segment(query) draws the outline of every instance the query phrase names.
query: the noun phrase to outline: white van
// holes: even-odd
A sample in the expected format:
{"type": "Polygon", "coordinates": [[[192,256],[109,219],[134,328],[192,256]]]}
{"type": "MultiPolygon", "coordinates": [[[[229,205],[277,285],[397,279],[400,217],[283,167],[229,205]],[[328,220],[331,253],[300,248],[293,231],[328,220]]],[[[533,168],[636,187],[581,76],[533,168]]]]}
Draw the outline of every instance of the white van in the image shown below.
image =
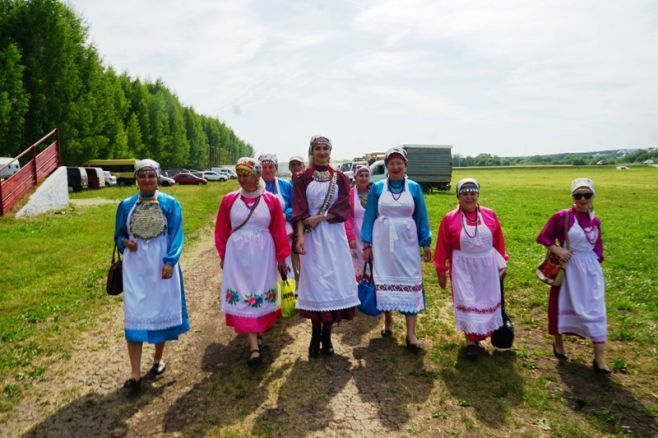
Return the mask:
{"type": "Polygon", "coordinates": [[[14,158],[8,157],[0,157],[0,168],[2,169],[0,172],[0,178],[8,178],[20,170],[20,164],[18,160],[14,160],[14,158]],[[9,163],[12,163],[7,167],[3,167],[9,163]]]}
{"type": "Polygon", "coordinates": [[[387,177],[387,171],[384,160],[378,160],[373,163],[370,167],[370,183],[374,183],[387,177]]]}

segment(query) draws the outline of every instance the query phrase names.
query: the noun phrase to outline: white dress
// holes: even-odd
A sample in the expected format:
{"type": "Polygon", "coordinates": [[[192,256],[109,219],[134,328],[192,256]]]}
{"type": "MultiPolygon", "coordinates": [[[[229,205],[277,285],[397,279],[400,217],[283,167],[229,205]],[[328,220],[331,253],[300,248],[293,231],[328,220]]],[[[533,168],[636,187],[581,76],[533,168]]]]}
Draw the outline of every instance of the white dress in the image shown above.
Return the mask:
{"type": "MultiPolygon", "coordinates": [[[[329,311],[345,309],[356,306],[360,303],[357,291],[357,285],[352,264],[350,251],[343,223],[330,223],[324,220],[308,233],[304,234],[304,246],[306,254],[300,255],[301,261],[301,269],[298,290],[297,309],[313,311],[329,311]]],[[[308,210],[314,214],[320,210],[330,185],[330,181],[323,182],[311,181],[306,190],[308,210]]],[[[339,196],[337,189],[328,205],[333,205],[339,196]]]]}
{"type": "Polygon", "coordinates": [[[576,219],[568,232],[571,257],[565,268],[565,278],[560,288],[558,299],[558,333],[565,334],[574,334],[591,339],[595,342],[604,342],[607,334],[607,321],[605,301],[605,284],[601,266],[593,249],[598,236],[598,230],[594,226],[587,237],[576,219]]]}
{"type": "MultiPolygon", "coordinates": [[[[221,294],[221,309],[228,315],[250,318],[256,318],[269,314],[278,310],[276,286],[277,276],[274,242],[269,230],[271,215],[266,202],[261,198],[248,222],[241,228],[231,234],[227,241],[222,279],[221,294]]],[[[243,223],[249,213],[249,209],[243,200],[239,198],[233,204],[230,214],[231,227],[234,228],[243,223]]]]}
{"type": "Polygon", "coordinates": [[[463,225],[460,235],[460,249],[453,252],[452,264],[452,282],[454,310],[457,330],[473,334],[486,335],[503,325],[501,310],[501,298],[499,270],[506,266],[506,261],[492,245],[493,239],[491,232],[482,219],[482,215],[478,211],[478,220],[477,233],[476,226],[463,225]]]}
{"type": "Polygon", "coordinates": [[[378,216],[373,225],[372,245],[373,263],[373,277],[376,288],[377,308],[382,311],[389,311],[396,310],[408,313],[418,313],[424,309],[422,271],[417,228],[413,215],[415,208],[414,200],[409,190],[408,184],[405,179],[405,186],[397,201],[389,190],[387,181],[379,198],[378,205],[378,216]]]}
{"type": "MultiPolygon", "coordinates": [[[[162,279],[163,260],[168,250],[168,237],[166,231],[158,237],[148,240],[133,236],[129,226],[127,231],[130,239],[137,242],[137,248],[135,252],[124,250],[122,268],[124,291],[124,306],[125,330],[160,330],[181,325],[183,321],[181,302],[181,286],[180,271],[178,263],[173,267],[171,279],[162,279]]],[[[131,209],[127,221],[128,225],[138,204],[136,203],[131,209]]]]}

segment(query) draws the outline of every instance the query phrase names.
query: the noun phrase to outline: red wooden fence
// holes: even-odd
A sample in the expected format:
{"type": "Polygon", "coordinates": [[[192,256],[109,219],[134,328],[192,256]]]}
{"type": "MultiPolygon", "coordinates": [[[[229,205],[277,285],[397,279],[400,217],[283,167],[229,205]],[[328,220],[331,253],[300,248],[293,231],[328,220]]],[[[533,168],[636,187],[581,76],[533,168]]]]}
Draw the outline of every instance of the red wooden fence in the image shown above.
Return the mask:
{"type": "Polygon", "coordinates": [[[0,215],[4,215],[23,197],[35,186],[57,169],[61,165],[59,130],[55,129],[28,148],[4,166],[0,167],[0,174],[4,168],[21,159],[32,158],[23,165],[19,171],[8,178],[0,182],[0,215]],[[39,147],[48,144],[41,152],[38,152],[39,147]],[[50,141],[49,145],[46,141],[50,141]]]}

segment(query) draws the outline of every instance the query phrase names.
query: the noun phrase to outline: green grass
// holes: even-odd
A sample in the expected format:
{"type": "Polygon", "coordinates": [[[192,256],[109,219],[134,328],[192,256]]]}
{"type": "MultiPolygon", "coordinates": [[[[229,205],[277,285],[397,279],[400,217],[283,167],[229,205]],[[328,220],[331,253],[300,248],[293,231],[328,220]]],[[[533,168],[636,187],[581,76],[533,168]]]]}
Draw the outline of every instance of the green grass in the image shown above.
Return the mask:
{"type": "MultiPolygon", "coordinates": [[[[70,350],[70,341],[76,332],[93,325],[96,317],[105,307],[109,299],[104,290],[105,278],[112,254],[115,212],[118,201],[137,192],[134,187],[114,188],[72,194],[72,199],[99,198],[115,200],[116,203],[97,206],[75,207],[29,219],[0,218],[0,264],[2,271],[0,278],[0,380],[3,384],[3,390],[0,394],[0,411],[5,410],[18,400],[26,385],[41,375],[49,362],[66,355],[70,350]]],[[[195,232],[213,221],[221,195],[236,187],[235,182],[200,186],[177,186],[163,189],[181,202],[184,213],[184,229],[187,243],[206,236],[200,236],[195,232]]]]}

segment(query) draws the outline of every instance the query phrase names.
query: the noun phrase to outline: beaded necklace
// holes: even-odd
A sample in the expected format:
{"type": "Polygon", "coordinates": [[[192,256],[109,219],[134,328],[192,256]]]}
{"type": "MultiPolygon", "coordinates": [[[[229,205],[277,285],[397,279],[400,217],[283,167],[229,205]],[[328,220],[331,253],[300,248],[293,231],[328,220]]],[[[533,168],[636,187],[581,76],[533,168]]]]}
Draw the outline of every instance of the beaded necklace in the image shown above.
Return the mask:
{"type": "Polygon", "coordinates": [[[404,191],[404,180],[395,181],[395,184],[391,184],[394,182],[389,178],[388,180],[388,184],[389,190],[394,201],[398,201],[401,197],[404,191]],[[401,191],[399,193],[395,193],[392,189],[399,190],[401,191]]]}
{"type": "Polygon", "coordinates": [[[460,209],[461,218],[462,222],[462,227],[466,235],[471,239],[475,238],[476,237],[478,233],[479,213],[479,207],[476,207],[475,214],[476,212],[475,219],[470,222],[475,222],[475,230],[473,235],[470,235],[467,228],[467,221],[470,220],[466,215],[464,211],[460,209]]]}
{"type": "Polygon", "coordinates": [[[327,170],[322,171],[315,169],[312,176],[313,180],[314,180],[318,182],[325,182],[330,181],[332,176],[330,172],[327,170]]]}

